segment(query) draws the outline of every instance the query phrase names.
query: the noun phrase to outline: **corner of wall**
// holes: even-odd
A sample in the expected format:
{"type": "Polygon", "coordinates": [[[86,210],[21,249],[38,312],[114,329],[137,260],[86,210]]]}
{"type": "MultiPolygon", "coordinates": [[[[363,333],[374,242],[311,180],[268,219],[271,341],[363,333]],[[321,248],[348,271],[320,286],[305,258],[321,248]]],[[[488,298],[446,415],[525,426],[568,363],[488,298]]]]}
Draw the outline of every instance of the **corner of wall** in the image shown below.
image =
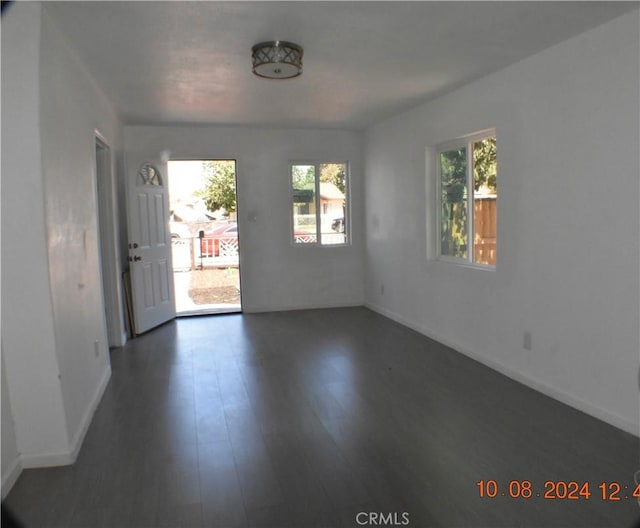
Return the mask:
{"type": "Polygon", "coordinates": [[[22,470],[22,465],[20,455],[18,451],[15,433],[15,427],[12,409],[6,381],[6,370],[4,362],[4,356],[0,357],[2,373],[1,399],[1,426],[2,440],[1,445],[2,455],[1,482],[2,498],[3,500],[15,483],[19,476],[22,470]]]}
{"type": "Polygon", "coordinates": [[[108,367],[104,373],[88,406],[82,418],[81,422],[69,444],[67,450],[43,452],[32,455],[23,455],[19,456],[20,468],[33,468],[52,467],[73,464],[77,458],[84,439],[87,433],[93,417],[106,388],[111,375],[111,371],[108,367]]]}
{"type": "Polygon", "coordinates": [[[2,468],[1,493],[1,499],[4,500],[15,484],[19,477],[23,469],[20,457],[17,457],[11,464],[8,468],[2,468]]]}
{"type": "Polygon", "coordinates": [[[101,400],[111,376],[111,371],[110,367],[107,367],[98,385],[89,405],[84,414],[80,425],[70,444],[69,457],[71,463],[75,462],[96,410],[101,400]]]}

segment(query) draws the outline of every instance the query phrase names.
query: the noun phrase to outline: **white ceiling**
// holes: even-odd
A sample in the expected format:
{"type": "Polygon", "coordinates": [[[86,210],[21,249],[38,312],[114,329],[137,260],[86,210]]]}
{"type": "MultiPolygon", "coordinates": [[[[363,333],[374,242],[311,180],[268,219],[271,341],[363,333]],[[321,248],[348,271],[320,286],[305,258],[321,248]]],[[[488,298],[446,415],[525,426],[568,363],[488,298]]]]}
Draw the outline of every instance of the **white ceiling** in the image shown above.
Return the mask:
{"type": "Polygon", "coordinates": [[[48,11],[127,124],[197,123],[361,128],[501,68],[637,7],[637,2],[431,2],[149,2],[46,2],[48,11]],[[289,40],[304,46],[304,74],[299,78],[279,81],[260,79],[251,73],[250,49],[254,44],[267,40],[289,40]]]}

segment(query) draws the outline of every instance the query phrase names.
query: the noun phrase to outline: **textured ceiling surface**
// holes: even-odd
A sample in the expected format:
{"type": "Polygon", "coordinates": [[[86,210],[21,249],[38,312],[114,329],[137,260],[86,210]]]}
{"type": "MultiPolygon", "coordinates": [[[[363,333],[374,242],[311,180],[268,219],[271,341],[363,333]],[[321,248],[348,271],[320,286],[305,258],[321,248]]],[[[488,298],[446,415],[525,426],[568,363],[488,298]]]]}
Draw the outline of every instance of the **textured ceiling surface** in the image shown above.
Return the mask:
{"type": "Polygon", "coordinates": [[[628,2],[358,2],[140,2],[46,2],[44,7],[127,124],[242,124],[309,127],[335,127],[359,129],[506,66],[622,14],[639,4],[628,2]],[[289,40],[304,47],[304,74],[291,80],[266,80],[251,74],[251,46],[264,40],[289,40]]]}

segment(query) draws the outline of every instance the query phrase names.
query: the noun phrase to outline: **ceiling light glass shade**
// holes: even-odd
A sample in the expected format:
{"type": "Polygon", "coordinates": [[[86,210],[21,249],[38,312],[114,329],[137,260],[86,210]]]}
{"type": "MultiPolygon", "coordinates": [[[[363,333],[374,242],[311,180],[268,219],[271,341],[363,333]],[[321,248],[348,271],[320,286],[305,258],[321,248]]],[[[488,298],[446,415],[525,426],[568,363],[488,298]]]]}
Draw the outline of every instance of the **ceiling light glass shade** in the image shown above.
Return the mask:
{"type": "Polygon", "coordinates": [[[299,76],[302,72],[302,63],[303,49],[299,45],[284,41],[271,41],[257,44],[252,48],[252,53],[253,73],[261,77],[273,79],[286,79],[299,76]]]}

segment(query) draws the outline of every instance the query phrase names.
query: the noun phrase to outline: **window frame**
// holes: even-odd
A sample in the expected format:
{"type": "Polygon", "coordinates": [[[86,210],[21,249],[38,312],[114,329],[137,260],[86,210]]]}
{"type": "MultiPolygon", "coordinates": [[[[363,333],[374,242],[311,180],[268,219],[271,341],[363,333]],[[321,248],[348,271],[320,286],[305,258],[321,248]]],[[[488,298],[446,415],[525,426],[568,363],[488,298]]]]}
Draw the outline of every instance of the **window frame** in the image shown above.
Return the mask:
{"type": "Polygon", "coordinates": [[[347,247],[351,245],[351,223],[350,219],[351,211],[350,201],[351,197],[351,178],[350,165],[349,161],[342,160],[338,161],[334,160],[306,160],[293,160],[289,161],[288,179],[289,191],[290,244],[296,247],[334,248],[347,247]],[[321,243],[322,237],[322,230],[321,219],[322,215],[320,199],[320,165],[340,164],[345,166],[345,175],[346,179],[345,188],[345,201],[343,222],[345,226],[344,230],[345,240],[343,243],[321,243]],[[315,175],[314,197],[316,222],[316,241],[301,243],[295,241],[295,216],[293,208],[294,201],[293,170],[293,166],[313,166],[315,175]]]}
{"type": "MultiPolygon", "coordinates": [[[[454,264],[461,266],[492,271],[496,269],[496,265],[474,262],[475,219],[474,198],[475,194],[473,176],[474,167],[473,162],[473,143],[495,137],[497,146],[497,136],[495,127],[470,134],[436,145],[434,149],[435,153],[434,157],[436,184],[435,223],[436,235],[435,239],[436,249],[436,260],[454,264]],[[467,221],[467,257],[465,258],[442,254],[442,180],[440,158],[441,153],[461,148],[466,148],[466,179],[467,201],[466,207],[467,221]]],[[[496,237],[496,264],[497,262],[497,235],[496,237]]],[[[496,146],[496,164],[498,156],[496,146]]],[[[497,195],[496,197],[496,213],[497,209],[497,195]]]]}

